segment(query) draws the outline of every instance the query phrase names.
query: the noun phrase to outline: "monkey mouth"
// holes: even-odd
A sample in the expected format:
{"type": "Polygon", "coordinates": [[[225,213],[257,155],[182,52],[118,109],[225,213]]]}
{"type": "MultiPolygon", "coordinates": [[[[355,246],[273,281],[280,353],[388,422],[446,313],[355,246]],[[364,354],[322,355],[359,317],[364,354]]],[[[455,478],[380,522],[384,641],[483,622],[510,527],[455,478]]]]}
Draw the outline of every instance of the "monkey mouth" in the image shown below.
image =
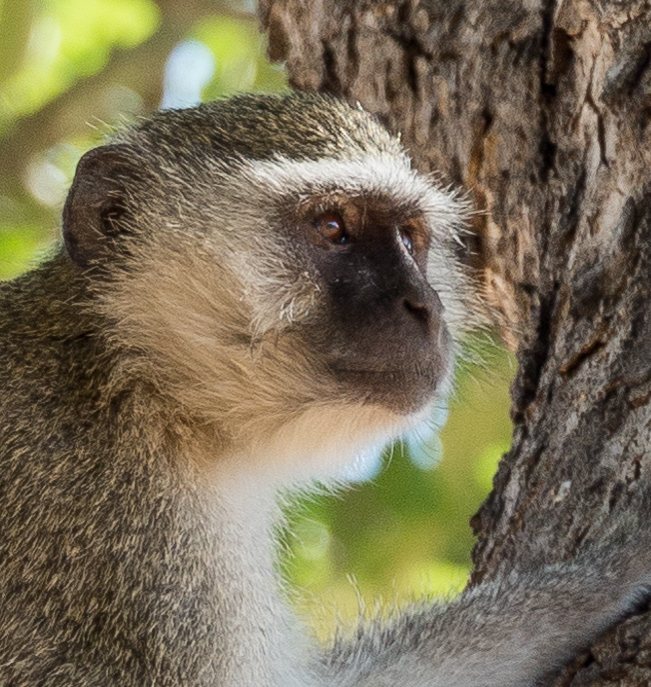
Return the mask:
{"type": "Polygon", "coordinates": [[[419,364],[404,367],[378,368],[368,368],[345,366],[334,366],[330,368],[333,375],[344,388],[346,396],[352,395],[365,403],[380,405],[400,414],[409,414],[420,410],[433,400],[446,385],[447,371],[438,365],[419,364]]]}

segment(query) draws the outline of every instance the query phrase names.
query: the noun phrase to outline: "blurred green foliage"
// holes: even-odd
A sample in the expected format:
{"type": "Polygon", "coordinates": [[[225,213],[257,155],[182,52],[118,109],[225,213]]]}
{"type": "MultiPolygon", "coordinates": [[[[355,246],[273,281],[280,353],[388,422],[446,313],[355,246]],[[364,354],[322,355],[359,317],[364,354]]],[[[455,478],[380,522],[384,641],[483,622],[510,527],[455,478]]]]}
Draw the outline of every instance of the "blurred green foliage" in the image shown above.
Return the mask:
{"type": "Polygon", "coordinates": [[[23,58],[13,72],[1,75],[3,108],[0,112],[0,133],[13,118],[34,112],[62,92],[78,79],[100,71],[106,64],[111,51],[117,47],[129,48],[148,38],[156,29],[159,22],[159,13],[155,5],[147,0],[44,0],[38,3],[4,0],[0,17],[0,36],[11,31],[10,21],[29,26],[29,31],[23,53],[23,58]]]}
{"type": "MultiPolygon", "coordinates": [[[[39,260],[56,240],[60,209],[80,155],[123,118],[132,119],[161,104],[164,67],[175,44],[186,39],[198,41],[211,52],[215,67],[200,96],[206,100],[245,90],[280,91],[287,88],[285,73],[265,59],[265,39],[258,34],[256,18],[234,3],[212,4],[197,10],[197,2],[154,3],[150,0],[0,0],[0,279],[12,278],[39,260]],[[168,37],[178,15],[197,12],[178,39],[168,37]],[[83,106],[86,124],[71,126],[76,108],[83,106]],[[138,74],[139,64],[158,65],[155,72],[138,74]],[[138,50],[138,63],[132,66],[128,58],[138,50]]],[[[465,584],[473,539],[467,522],[489,490],[498,459],[509,447],[508,390],[512,360],[493,347],[487,371],[461,370],[446,427],[427,444],[416,448],[411,461],[406,445],[390,450],[378,475],[339,494],[295,499],[287,517],[291,532],[284,531],[283,571],[301,590],[293,599],[297,606],[317,618],[317,632],[326,636],[332,627],[335,615],[354,620],[367,602],[379,596],[389,601],[421,594],[453,593],[465,584]],[[438,467],[427,466],[427,457],[440,452],[443,457],[438,467]]]]}

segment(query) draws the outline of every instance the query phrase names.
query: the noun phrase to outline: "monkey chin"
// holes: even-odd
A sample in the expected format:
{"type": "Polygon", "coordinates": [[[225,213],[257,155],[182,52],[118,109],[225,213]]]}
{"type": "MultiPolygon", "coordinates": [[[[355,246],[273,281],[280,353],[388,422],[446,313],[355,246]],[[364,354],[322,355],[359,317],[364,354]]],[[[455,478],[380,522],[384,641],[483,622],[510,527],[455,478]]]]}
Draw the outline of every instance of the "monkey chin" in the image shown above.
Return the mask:
{"type": "Polygon", "coordinates": [[[344,470],[369,452],[379,452],[388,445],[432,417],[433,406],[449,393],[454,360],[451,347],[443,347],[417,363],[394,360],[391,369],[365,369],[358,365],[353,368],[330,364],[328,373],[323,376],[322,394],[300,402],[290,413],[264,417],[252,413],[258,419],[241,424],[231,447],[215,466],[218,482],[235,485],[243,479],[252,484],[265,484],[272,488],[309,488],[315,481],[325,484],[345,483],[344,470]]]}
{"type": "Polygon", "coordinates": [[[332,399],[310,403],[280,424],[247,432],[246,441],[236,442],[214,467],[217,481],[229,485],[236,493],[246,484],[264,484],[274,490],[285,488],[308,488],[316,482],[327,485],[345,484],[344,469],[354,464],[361,456],[380,451],[410,430],[424,423],[431,417],[433,405],[449,387],[448,377],[438,382],[436,394],[418,389],[418,395],[397,395],[395,386],[392,395],[383,387],[382,393],[377,393],[377,374],[373,374],[374,391],[354,399],[349,392],[337,400],[332,399]]]}
{"type": "Polygon", "coordinates": [[[444,395],[443,391],[449,387],[448,380],[451,363],[441,356],[424,364],[407,366],[401,369],[379,370],[357,369],[337,369],[334,373],[340,383],[349,389],[352,396],[358,398],[365,404],[380,406],[400,416],[408,417],[420,413],[422,409],[429,406],[433,398],[439,398],[444,395]]]}
{"type": "Polygon", "coordinates": [[[431,402],[415,412],[407,414],[395,412],[380,404],[346,402],[336,406],[328,404],[314,404],[270,434],[264,432],[255,437],[246,450],[235,450],[224,456],[214,468],[216,480],[236,492],[249,489],[247,486],[263,484],[274,490],[285,488],[308,488],[316,482],[328,485],[344,484],[344,468],[354,464],[358,456],[381,450],[408,430],[419,425],[431,415],[431,402]]]}

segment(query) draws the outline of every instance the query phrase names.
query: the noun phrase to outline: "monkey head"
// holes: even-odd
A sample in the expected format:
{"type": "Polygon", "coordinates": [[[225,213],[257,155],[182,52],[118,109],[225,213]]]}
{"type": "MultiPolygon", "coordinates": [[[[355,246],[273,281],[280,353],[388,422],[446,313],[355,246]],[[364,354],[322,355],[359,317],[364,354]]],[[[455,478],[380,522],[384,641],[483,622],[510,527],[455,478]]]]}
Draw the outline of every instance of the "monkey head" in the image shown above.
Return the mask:
{"type": "Polygon", "coordinates": [[[414,170],[404,149],[369,114],[327,97],[296,94],[288,97],[244,96],[187,110],[160,112],[148,121],[117,135],[110,143],[87,153],[81,160],[64,211],[64,239],[71,258],[94,294],[89,303],[109,324],[117,357],[116,390],[144,383],[202,427],[211,426],[226,446],[259,444],[268,448],[272,435],[285,453],[300,453],[306,435],[328,463],[333,450],[347,456],[369,443],[384,442],[423,418],[450,378],[455,346],[467,321],[469,281],[454,252],[467,210],[463,202],[414,170]]]}

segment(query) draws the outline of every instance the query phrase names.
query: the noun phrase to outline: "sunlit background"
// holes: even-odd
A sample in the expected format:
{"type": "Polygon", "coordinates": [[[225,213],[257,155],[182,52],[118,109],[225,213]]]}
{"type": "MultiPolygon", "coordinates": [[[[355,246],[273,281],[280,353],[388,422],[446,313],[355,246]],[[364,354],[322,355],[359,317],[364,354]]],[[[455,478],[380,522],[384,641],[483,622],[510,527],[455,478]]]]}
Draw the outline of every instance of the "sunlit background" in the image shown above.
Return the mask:
{"type": "MultiPolygon", "coordinates": [[[[114,128],[160,107],[181,107],[242,91],[280,92],[288,88],[282,65],[270,65],[265,56],[265,38],[259,33],[253,2],[221,2],[209,0],[0,0],[0,280],[15,277],[46,255],[58,237],[60,211],[79,156],[114,128]]],[[[458,373],[455,393],[448,405],[440,407],[431,425],[436,429],[449,416],[443,430],[424,429],[387,453],[382,460],[368,460],[356,468],[354,488],[336,495],[294,500],[288,514],[289,531],[283,533],[282,569],[298,591],[293,600],[300,609],[313,617],[318,634],[328,635],[336,617],[352,621],[365,606],[375,610],[378,596],[388,602],[423,594],[452,594],[465,584],[473,541],[468,522],[489,490],[498,459],[509,447],[508,385],[513,373],[511,358],[494,346],[487,345],[482,369],[463,369],[458,373]]]]}

